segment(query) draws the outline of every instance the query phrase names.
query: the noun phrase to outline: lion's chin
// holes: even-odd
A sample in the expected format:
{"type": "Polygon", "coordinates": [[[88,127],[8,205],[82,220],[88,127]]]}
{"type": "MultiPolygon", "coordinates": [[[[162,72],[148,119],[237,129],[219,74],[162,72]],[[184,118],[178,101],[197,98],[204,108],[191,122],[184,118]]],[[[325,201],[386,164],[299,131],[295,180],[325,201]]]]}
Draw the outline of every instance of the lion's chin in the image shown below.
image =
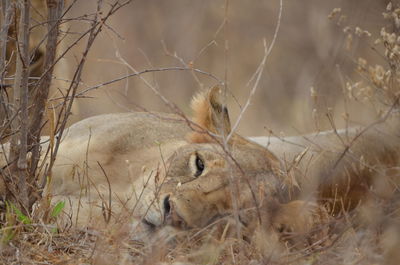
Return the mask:
{"type": "Polygon", "coordinates": [[[133,222],[131,228],[131,239],[137,241],[142,242],[146,242],[160,244],[167,244],[171,243],[178,234],[182,232],[182,230],[176,228],[171,226],[167,225],[156,226],[144,219],[140,220],[138,219],[133,222]]]}

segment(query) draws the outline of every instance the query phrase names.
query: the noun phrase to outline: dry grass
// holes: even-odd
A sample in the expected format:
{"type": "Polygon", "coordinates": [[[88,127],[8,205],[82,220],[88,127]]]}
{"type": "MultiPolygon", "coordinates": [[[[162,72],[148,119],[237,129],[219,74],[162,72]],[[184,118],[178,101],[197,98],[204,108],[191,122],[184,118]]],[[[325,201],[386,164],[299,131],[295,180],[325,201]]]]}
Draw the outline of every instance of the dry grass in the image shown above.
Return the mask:
{"type": "MultiPolygon", "coordinates": [[[[280,242],[274,234],[263,233],[259,231],[250,237],[243,239],[236,239],[233,233],[226,233],[235,223],[224,220],[205,229],[173,233],[167,230],[168,235],[160,233],[153,239],[144,243],[130,239],[127,229],[117,231],[109,229],[92,231],[84,231],[72,228],[64,232],[52,233],[40,226],[30,227],[18,233],[14,239],[7,243],[2,245],[1,260],[3,264],[177,264],[349,264],[396,264],[398,255],[396,250],[399,242],[398,233],[398,227],[391,221],[398,220],[395,216],[399,203],[386,210],[379,209],[379,213],[383,214],[384,218],[374,218],[357,225],[352,215],[335,219],[330,225],[332,227],[329,237],[312,245],[297,245],[297,247],[280,242]]],[[[366,210],[370,216],[378,216],[372,208],[385,206],[386,201],[374,207],[370,207],[366,210]]]]}

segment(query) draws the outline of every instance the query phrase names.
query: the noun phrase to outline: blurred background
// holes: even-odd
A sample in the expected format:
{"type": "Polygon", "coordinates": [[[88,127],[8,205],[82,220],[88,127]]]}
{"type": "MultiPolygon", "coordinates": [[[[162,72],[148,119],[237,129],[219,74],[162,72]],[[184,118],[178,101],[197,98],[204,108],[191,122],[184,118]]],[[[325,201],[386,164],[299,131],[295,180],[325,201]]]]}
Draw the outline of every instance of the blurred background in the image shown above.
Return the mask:
{"type": "MultiPolygon", "coordinates": [[[[381,51],[382,47],[373,44],[384,24],[382,14],[388,2],[383,0],[332,0],[328,1],[312,0],[284,0],[281,25],[276,42],[269,56],[256,93],[239,126],[239,132],[244,135],[268,135],[268,130],[291,135],[332,128],[325,114],[330,107],[337,127],[343,127],[345,123],[342,114],[348,109],[351,124],[365,124],[374,118],[371,105],[354,101],[344,101],[343,94],[346,82],[354,82],[363,78],[355,71],[359,57],[366,59],[372,65],[383,62],[381,51]],[[368,31],[372,36],[366,33],[360,36],[354,35],[355,27],[368,31]],[[327,18],[335,7],[342,10],[332,19],[327,18]]],[[[279,11],[279,0],[270,1],[210,0],[195,1],[183,0],[143,0],[133,2],[119,11],[98,38],[88,57],[80,90],[109,81],[133,72],[132,68],[138,71],[157,68],[189,65],[212,74],[224,81],[227,76],[228,100],[232,120],[236,120],[241,108],[246,101],[252,86],[247,84],[255,72],[264,55],[263,39],[271,43],[277,23],[279,11]]],[[[102,113],[137,111],[143,109],[154,111],[172,112],[139,77],[133,77],[122,81],[101,87],[86,94],[87,98],[77,99],[72,118],[76,120],[102,113]]],[[[193,94],[200,90],[218,84],[213,78],[188,71],[165,71],[141,76],[190,116],[189,102],[193,94]]],[[[67,16],[74,18],[95,13],[97,0],[79,0],[67,16]]],[[[78,20],[65,27],[65,43],[70,43],[89,27],[88,21],[78,20]]],[[[75,65],[86,43],[82,42],[62,61],[75,65]]],[[[56,76],[60,79],[71,79],[72,70],[64,66],[57,69],[56,76]]],[[[63,82],[58,82],[56,86],[62,89],[63,82]]],[[[106,10],[108,3],[102,4],[106,10]]]]}

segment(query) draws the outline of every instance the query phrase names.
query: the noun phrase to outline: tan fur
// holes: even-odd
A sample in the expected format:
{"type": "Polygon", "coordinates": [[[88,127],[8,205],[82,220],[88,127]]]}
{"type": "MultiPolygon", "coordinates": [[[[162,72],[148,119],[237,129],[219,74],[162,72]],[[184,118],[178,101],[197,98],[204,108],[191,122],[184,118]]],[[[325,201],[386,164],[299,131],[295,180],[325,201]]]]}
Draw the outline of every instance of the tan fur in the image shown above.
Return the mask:
{"type": "Polygon", "coordinates": [[[191,102],[191,107],[193,111],[193,115],[192,120],[197,124],[203,128],[206,128],[210,127],[211,119],[209,116],[210,110],[210,106],[211,105],[207,104],[208,91],[204,91],[199,93],[194,96],[191,102]]]}

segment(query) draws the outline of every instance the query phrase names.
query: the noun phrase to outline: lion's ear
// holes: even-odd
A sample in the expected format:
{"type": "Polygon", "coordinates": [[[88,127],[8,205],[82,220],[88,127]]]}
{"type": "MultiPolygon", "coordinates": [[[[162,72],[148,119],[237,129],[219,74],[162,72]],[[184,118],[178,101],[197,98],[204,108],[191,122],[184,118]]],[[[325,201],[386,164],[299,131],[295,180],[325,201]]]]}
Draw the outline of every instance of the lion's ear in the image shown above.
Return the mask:
{"type": "MultiPolygon", "coordinates": [[[[226,136],[230,133],[231,129],[230,121],[229,117],[228,110],[222,100],[223,99],[222,90],[218,87],[214,87],[206,91],[204,91],[199,93],[193,97],[191,104],[194,113],[193,116],[193,122],[200,126],[211,133],[220,136],[226,136]]],[[[197,131],[192,133],[189,137],[189,141],[197,143],[201,143],[213,141],[209,134],[197,131]]]]}

